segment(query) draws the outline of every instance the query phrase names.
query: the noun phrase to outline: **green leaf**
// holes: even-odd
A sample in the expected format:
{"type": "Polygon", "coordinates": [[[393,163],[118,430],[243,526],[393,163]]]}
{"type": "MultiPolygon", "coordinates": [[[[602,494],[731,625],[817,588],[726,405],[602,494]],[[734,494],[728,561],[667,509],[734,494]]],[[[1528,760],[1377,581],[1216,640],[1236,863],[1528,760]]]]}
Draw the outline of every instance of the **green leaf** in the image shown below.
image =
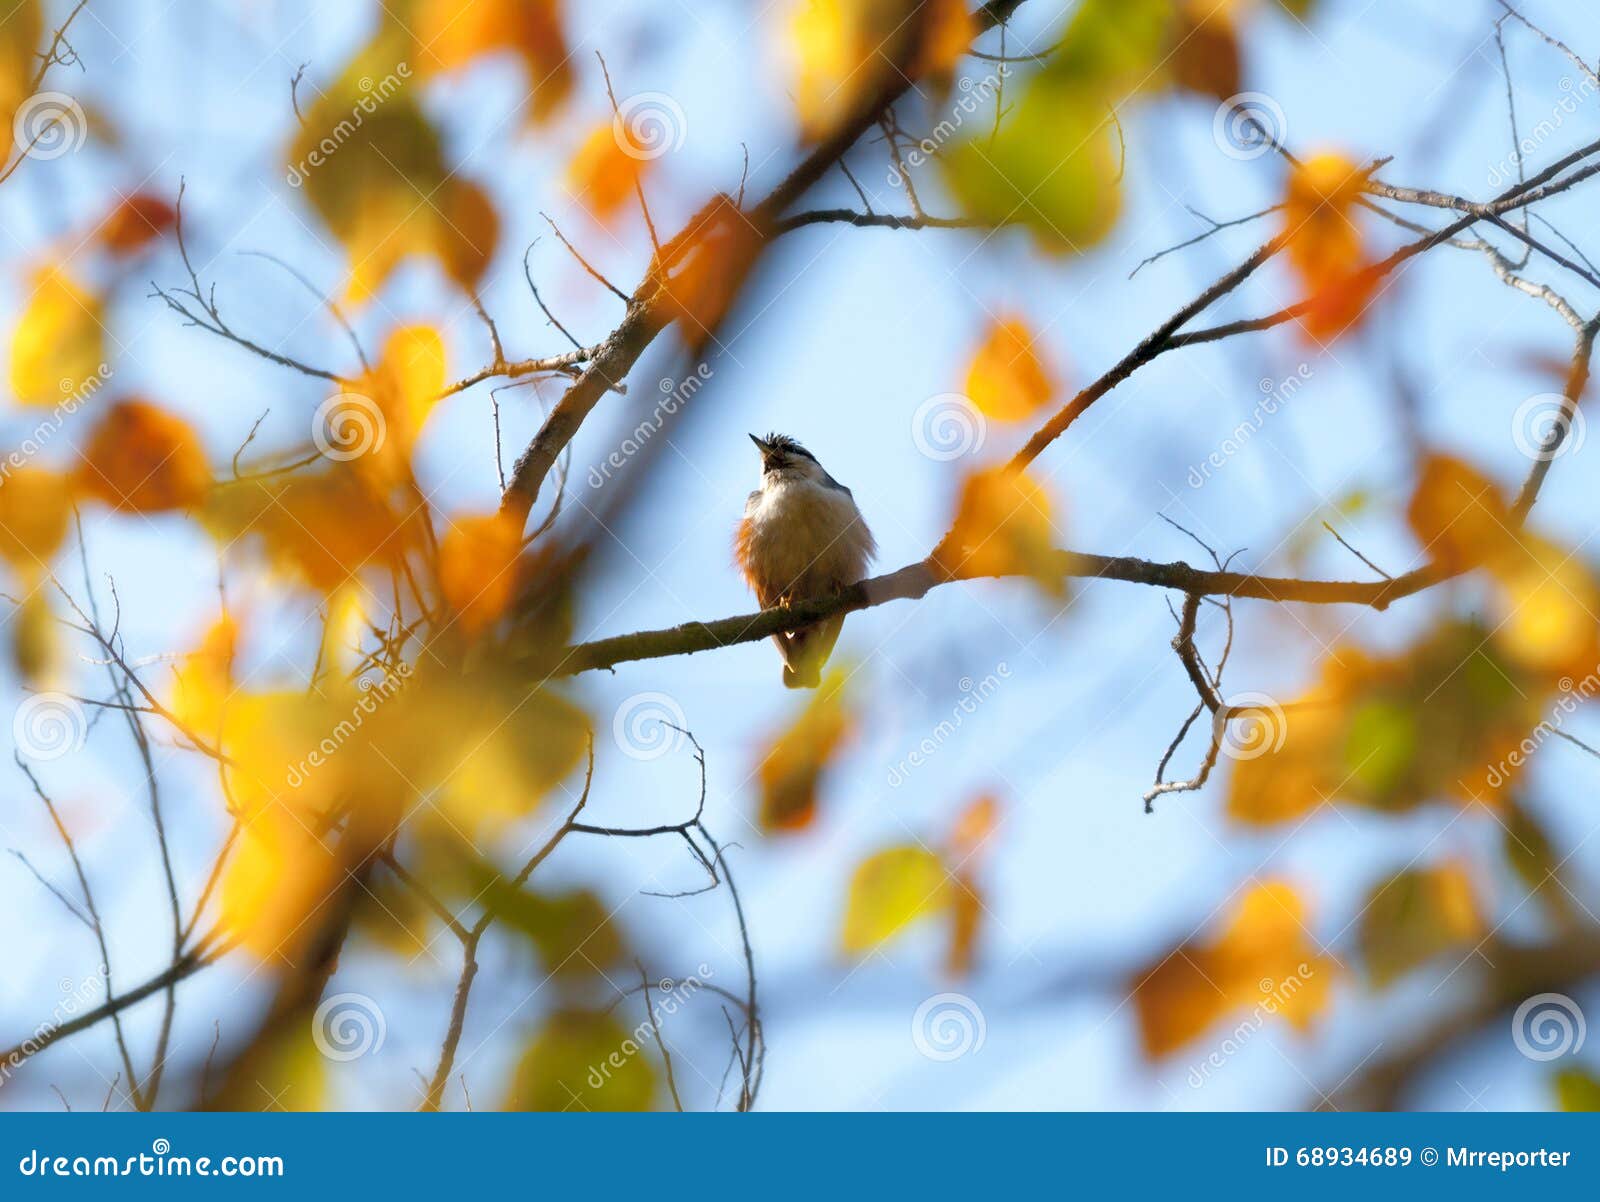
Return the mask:
{"type": "Polygon", "coordinates": [[[948,875],[940,857],[922,847],[909,845],[890,848],[870,856],[859,865],[851,882],[843,929],[843,947],[848,954],[860,955],[882,945],[912,923],[944,908],[950,900],[948,875]]]}
{"type": "Polygon", "coordinates": [[[1373,983],[1380,988],[1445,951],[1469,943],[1483,935],[1484,924],[1468,871],[1458,862],[1400,872],[1373,891],[1362,910],[1358,942],[1373,983]]]}
{"type": "Polygon", "coordinates": [[[510,887],[502,883],[491,887],[487,897],[487,906],[503,924],[524,934],[536,947],[547,970],[556,976],[591,975],[623,961],[627,951],[625,941],[601,899],[591,891],[581,889],[559,894],[544,894],[510,887]]]}
{"type": "Polygon", "coordinates": [[[1569,1069],[1559,1072],[1554,1079],[1558,1104],[1564,1112],[1591,1112],[1600,1111],[1600,1079],[1582,1069],[1569,1069]]]}
{"type": "Polygon", "coordinates": [[[527,1048],[517,1066],[504,1109],[522,1111],[644,1111],[652,1108],[657,1076],[642,1040],[650,1035],[628,1030],[612,1015],[589,1011],[565,1010],[552,1014],[527,1048]]]}

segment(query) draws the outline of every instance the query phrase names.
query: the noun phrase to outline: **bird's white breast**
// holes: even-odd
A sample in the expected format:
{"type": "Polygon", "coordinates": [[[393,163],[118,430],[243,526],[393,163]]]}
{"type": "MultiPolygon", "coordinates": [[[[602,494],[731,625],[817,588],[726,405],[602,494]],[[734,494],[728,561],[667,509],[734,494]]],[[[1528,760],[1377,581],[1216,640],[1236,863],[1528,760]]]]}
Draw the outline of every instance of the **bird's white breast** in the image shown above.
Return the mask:
{"type": "Polygon", "coordinates": [[[863,578],[873,550],[873,540],[851,496],[840,489],[802,480],[779,480],[750,495],[743,535],[746,571],[759,594],[794,599],[827,595],[863,578]]]}

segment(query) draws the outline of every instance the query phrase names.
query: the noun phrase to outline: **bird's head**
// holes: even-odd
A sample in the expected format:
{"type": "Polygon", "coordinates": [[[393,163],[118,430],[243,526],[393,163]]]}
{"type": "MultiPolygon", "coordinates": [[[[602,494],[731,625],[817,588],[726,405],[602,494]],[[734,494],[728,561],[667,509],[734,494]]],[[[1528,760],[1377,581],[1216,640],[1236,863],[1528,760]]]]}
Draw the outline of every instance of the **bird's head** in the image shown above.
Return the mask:
{"type": "Polygon", "coordinates": [[[828,483],[831,479],[818,462],[815,456],[794,439],[786,435],[771,433],[764,437],[749,435],[761,455],[763,478],[784,478],[828,483]]]}

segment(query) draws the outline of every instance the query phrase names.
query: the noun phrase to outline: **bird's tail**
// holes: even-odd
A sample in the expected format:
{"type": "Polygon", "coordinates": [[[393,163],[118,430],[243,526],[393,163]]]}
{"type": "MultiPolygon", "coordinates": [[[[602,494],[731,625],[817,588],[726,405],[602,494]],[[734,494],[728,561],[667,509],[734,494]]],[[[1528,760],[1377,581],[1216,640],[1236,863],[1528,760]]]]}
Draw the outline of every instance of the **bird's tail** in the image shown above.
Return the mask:
{"type": "Polygon", "coordinates": [[[773,637],[784,659],[783,682],[786,688],[814,688],[820,685],[822,668],[826,663],[839,637],[844,618],[842,614],[833,616],[788,634],[778,634],[773,637]]]}

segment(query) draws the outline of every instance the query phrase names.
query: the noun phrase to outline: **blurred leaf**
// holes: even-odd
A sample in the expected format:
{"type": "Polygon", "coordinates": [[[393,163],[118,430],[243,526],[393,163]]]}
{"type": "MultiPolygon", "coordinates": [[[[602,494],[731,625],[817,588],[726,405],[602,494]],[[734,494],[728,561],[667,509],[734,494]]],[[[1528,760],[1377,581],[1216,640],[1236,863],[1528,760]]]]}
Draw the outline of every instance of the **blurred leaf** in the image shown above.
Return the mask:
{"type": "Polygon", "coordinates": [[[1172,41],[1174,0],[1083,0],[1074,11],[1050,69],[1065,78],[1099,87],[1105,100],[1115,106],[1135,92],[1159,88],[1163,81],[1159,69],[1172,41]]]}
{"type": "Polygon", "coordinates": [[[652,1109],[656,1088],[656,1072],[648,1056],[655,1054],[640,1045],[615,1016],[588,1011],[563,1010],[551,1015],[531,1042],[516,1067],[504,1109],[519,1111],[642,1111],[652,1109]]]}
{"type": "Polygon", "coordinates": [[[1178,0],[1171,57],[1169,63],[1176,84],[1181,88],[1227,102],[1241,91],[1240,53],[1233,11],[1225,4],[1220,5],[1214,0],[1178,0]]]}
{"type": "Polygon", "coordinates": [[[1559,1071],[1554,1078],[1557,1103],[1563,1112],[1591,1112],[1600,1111],[1600,1080],[1585,1070],[1575,1068],[1559,1071]]]}
{"type": "Polygon", "coordinates": [[[176,228],[177,209],[162,197],[146,192],[137,192],[122,198],[101,223],[96,232],[101,244],[114,254],[124,256],[135,254],[176,228]]]}
{"type": "Polygon", "coordinates": [[[1518,878],[1532,894],[1538,897],[1554,918],[1564,923],[1572,917],[1572,900],[1562,883],[1561,862],[1545,829],[1525,804],[1514,797],[1509,797],[1503,807],[1502,820],[1503,825],[1502,852],[1518,878]]]}
{"type": "Polygon", "coordinates": [[[369,571],[396,571],[403,556],[421,534],[417,523],[409,520],[348,463],[330,463],[327,467],[284,475],[221,482],[209,495],[201,512],[202,524],[226,547],[259,540],[270,563],[288,576],[299,579],[322,592],[331,593],[369,571]]]}
{"type": "Polygon", "coordinates": [[[30,688],[42,688],[53,678],[60,663],[62,650],[59,629],[49,604],[48,596],[44,590],[36,587],[25,593],[10,623],[12,659],[19,676],[30,688]]]}
{"type": "Polygon", "coordinates": [[[90,433],[75,476],[81,491],[118,512],[152,513],[188,509],[200,503],[210,490],[212,477],[199,437],[186,421],[151,403],[136,398],[120,401],[101,416],[90,433]]]}
{"type": "Polygon", "coordinates": [[[998,825],[999,817],[999,802],[991,795],[983,795],[971,803],[962,811],[953,827],[949,841],[952,859],[959,862],[975,857],[983,850],[998,825]]]}
{"type": "Polygon", "coordinates": [[[1323,660],[1318,681],[1295,702],[1261,714],[1265,738],[1252,747],[1230,749],[1233,766],[1228,793],[1228,814],[1239,822],[1266,824],[1294,819],[1327,802],[1359,804],[1394,813],[1434,800],[1496,805],[1521,767],[1516,748],[1540,721],[1552,682],[1512,660],[1493,632],[1472,623],[1447,622],[1424,634],[1414,645],[1389,657],[1375,657],[1352,645],[1339,645],[1323,660]]]}
{"type": "Polygon", "coordinates": [[[235,1111],[262,1111],[319,1112],[329,1108],[327,1083],[328,1061],[317,1047],[309,1014],[304,1021],[285,1023],[277,1033],[255,1041],[232,1067],[216,1096],[205,1099],[211,1109],[235,1111]]]}
{"type": "Polygon", "coordinates": [[[937,101],[942,102],[948,95],[955,73],[979,31],[972,12],[965,0],[927,0],[927,24],[918,56],[909,74],[922,80],[937,101]]]}
{"type": "Polygon", "coordinates": [[[440,588],[445,601],[468,635],[477,634],[500,617],[514,598],[518,580],[517,565],[522,543],[521,523],[512,515],[497,511],[489,514],[459,516],[452,520],[439,543],[438,555],[440,588]]]}
{"type": "Polygon", "coordinates": [[[596,125],[582,142],[567,168],[567,188],[594,218],[604,223],[615,217],[623,207],[634,200],[638,183],[652,160],[639,153],[630,153],[618,135],[618,127],[609,119],[596,125]]]}
{"type": "Polygon", "coordinates": [[[1250,1007],[1253,1022],[1280,1015],[1301,1031],[1307,1029],[1327,1006],[1337,962],[1319,954],[1305,927],[1305,907],[1295,892],[1286,882],[1268,882],[1254,886],[1243,897],[1229,925],[1214,942],[1188,941],[1133,978],[1130,988],[1139,1018],[1145,1055],[1154,1061],[1200,1036],[1224,1017],[1250,1007]]]}
{"type": "Polygon", "coordinates": [[[1528,667],[1554,675],[1587,676],[1600,659],[1600,583],[1583,559],[1518,526],[1495,483],[1467,463],[1449,456],[1433,455],[1425,462],[1407,512],[1411,528],[1430,556],[1451,572],[1484,566],[1495,583],[1496,637],[1506,652],[1528,667]]]}
{"type": "MultiPolygon", "coordinates": [[[[346,870],[330,847],[314,833],[311,818],[290,812],[286,807],[268,803],[244,820],[221,881],[219,926],[239,941],[243,948],[263,963],[296,963],[305,946],[322,928],[317,917],[343,881],[346,870]]],[[[278,788],[285,787],[281,778],[272,782],[278,788]]]]}
{"type": "Polygon", "coordinates": [[[1049,496],[1027,473],[1002,466],[972,471],[963,483],[953,524],[931,556],[952,578],[1023,575],[1031,578],[1052,596],[1060,596],[1066,586],[1055,549],[1056,533],[1049,496]]]}
{"type": "Polygon", "coordinates": [[[408,962],[427,955],[438,924],[438,918],[421,897],[388,871],[379,871],[366,880],[355,911],[354,924],[359,932],[379,947],[408,962]]]}
{"type": "Polygon", "coordinates": [[[509,52],[521,58],[526,67],[529,122],[540,122],[552,116],[569,95],[573,85],[572,56],[562,27],[559,0],[412,0],[409,21],[398,18],[405,8],[391,9],[400,24],[414,32],[416,58],[424,75],[454,71],[487,55],[509,52]]]}
{"type": "Polygon", "coordinates": [[[1300,281],[1308,308],[1299,319],[1309,335],[1318,340],[1332,339],[1361,321],[1378,289],[1378,275],[1367,270],[1365,239],[1355,218],[1368,173],[1341,154],[1318,153],[1291,167],[1283,208],[1287,260],[1300,281]]]}
{"type": "MultiPolygon", "coordinates": [[[[688,250],[663,281],[662,307],[680,324],[682,335],[692,349],[701,347],[727,314],[764,245],[761,235],[727,196],[719,196],[689,229],[688,250]]],[[[652,276],[663,274],[660,260],[652,265],[652,276]]]]}
{"type": "Polygon", "coordinates": [[[69,478],[45,468],[24,464],[12,470],[0,473],[0,556],[25,580],[31,581],[48,570],[49,564],[65,538],[72,516],[72,492],[69,478]]]}
{"type": "Polygon", "coordinates": [[[953,900],[947,871],[938,854],[916,844],[889,848],[871,855],[859,864],[851,880],[842,933],[842,947],[848,955],[861,955],[883,945],[911,923],[945,909],[953,900]]]}
{"type": "Polygon", "coordinates": [[[995,136],[974,134],[951,145],[939,159],[947,185],[968,216],[990,225],[1020,224],[1027,227],[1044,249],[1057,254],[1082,253],[1103,239],[1113,226],[1121,208],[1121,150],[1114,111],[1102,91],[1055,72],[1041,72],[1024,83],[1011,108],[995,136]]]}
{"type": "Polygon", "coordinates": [[[992,320],[969,366],[966,387],[967,395],[986,416],[1001,421],[1018,421],[1030,416],[1051,400],[1058,385],[1036,343],[1033,333],[1022,319],[1013,316],[992,320]]]}
{"type": "Polygon", "coordinates": [[[457,283],[472,291],[493,253],[498,230],[480,190],[447,168],[439,135],[426,118],[406,58],[411,42],[405,31],[389,26],[348,62],[343,72],[324,87],[306,113],[287,152],[290,183],[304,189],[307,199],[345,249],[350,265],[348,297],[359,302],[378,290],[401,261],[414,254],[435,257],[457,283]]]}
{"type": "Polygon", "coordinates": [[[1486,929],[1467,866],[1454,862],[1403,871],[1377,886],[1366,899],[1361,912],[1358,942],[1373,984],[1380,989],[1438,955],[1479,939],[1486,929]]]}
{"type": "Polygon", "coordinates": [[[0,111],[9,121],[32,90],[31,85],[40,61],[36,56],[45,35],[41,0],[16,0],[0,8],[0,111]]]}
{"type": "Polygon", "coordinates": [[[906,63],[911,39],[918,34],[918,25],[931,17],[916,0],[791,0],[788,29],[796,76],[793,91],[802,132],[808,139],[822,139],[862,109],[906,63]]]}
{"type": "Polygon", "coordinates": [[[972,970],[984,907],[982,897],[976,884],[967,873],[956,871],[950,887],[951,937],[945,968],[952,977],[967,976],[972,970]]]}
{"type": "Polygon", "coordinates": [[[810,825],[816,814],[821,778],[852,732],[854,720],[844,697],[845,673],[837,668],[830,671],[788,728],[776,736],[756,770],[760,788],[760,826],[764,833],[801,830],[810,825]]]}
{"type": "Polygon", "coordinates": [[[559,977],[593,976],[626,961],[627,946],[620,929],[612,922],[608,908],[597,894],[585,889],[550,894],[512,887],[498,875],[485,896],[485,905],[504,925],[525,935],[538,951],[547,972],[559,977]]]}
{"type": "Polygon", "coordinates": [[[104,300],[74,279],[64,268],[47,267],[34,274],[25,306],[11,337],[10,380],[12,392],[20,404],[47,407],[58,406],[79,394],[104,373],[104,300]]]}

